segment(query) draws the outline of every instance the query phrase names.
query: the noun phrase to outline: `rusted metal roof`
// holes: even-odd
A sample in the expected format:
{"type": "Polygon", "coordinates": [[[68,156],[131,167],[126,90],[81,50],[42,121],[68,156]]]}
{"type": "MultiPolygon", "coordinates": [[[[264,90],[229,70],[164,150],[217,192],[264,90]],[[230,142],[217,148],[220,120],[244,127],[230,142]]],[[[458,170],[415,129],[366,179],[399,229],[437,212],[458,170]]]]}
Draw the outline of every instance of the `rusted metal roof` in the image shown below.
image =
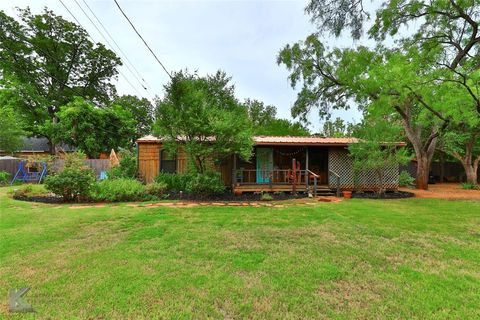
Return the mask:
{"type": "Polygon", "coordinates": [[[256,145],[317,145],[321,146],[323,145],[328,146],[335,145],[342,146],[346,146],[349,144],[358,142],[358,138],[343,138],[323,137],[319,137],[309,136],[305,137],[295,136],[255,136],[254,139],[256,145]]]}
{"type": "MultiPolygon", "coordinates": [[[[344,138],[322,137],[317,137],[309,136],[305,137],[295,136],[253,136],[255,146],[256,145],[291,145],[296,146],[301,145],[334,146],[346,146],[359,140],[356,138],[344,138]]],[[[138,143],[161,143],[162,139],[152,135],[148,135],[137,140],[138,143]]]]}

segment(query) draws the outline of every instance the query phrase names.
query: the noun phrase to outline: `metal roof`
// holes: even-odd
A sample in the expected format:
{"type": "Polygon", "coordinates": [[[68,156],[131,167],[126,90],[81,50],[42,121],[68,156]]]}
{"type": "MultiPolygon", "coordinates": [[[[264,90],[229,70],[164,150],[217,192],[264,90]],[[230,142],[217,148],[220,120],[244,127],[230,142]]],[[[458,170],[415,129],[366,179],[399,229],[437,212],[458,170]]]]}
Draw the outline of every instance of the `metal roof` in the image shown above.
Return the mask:
{"type": "MultiPolygon", "coordinates": [[[[348,144],[357,142],[359,140],[356,138],[340,138],[320,137],[308,136],[304,137],[296,136],[254,136],[253,139],[255,145],[306,145],[329,146],[347,146],[348,144]]],[[[138,139],[137,142],[140,143],[161,143],[162,139],[151,135],[146,136],[138,139]]]]}

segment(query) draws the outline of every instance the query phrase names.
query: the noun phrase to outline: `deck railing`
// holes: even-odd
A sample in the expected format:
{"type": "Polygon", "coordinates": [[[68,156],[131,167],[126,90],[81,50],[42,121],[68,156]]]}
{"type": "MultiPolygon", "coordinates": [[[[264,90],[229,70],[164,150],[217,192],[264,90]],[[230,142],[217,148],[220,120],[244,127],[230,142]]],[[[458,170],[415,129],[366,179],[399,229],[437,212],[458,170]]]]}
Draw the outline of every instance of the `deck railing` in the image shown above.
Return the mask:
{"type": "Polygon", "coordinates": [[[329,170],[329,174],[330,173],[335,176],[336,184],[336,196],[339,197],[340,197],[340,178],[339,174],[331,170],[329,170]]]}

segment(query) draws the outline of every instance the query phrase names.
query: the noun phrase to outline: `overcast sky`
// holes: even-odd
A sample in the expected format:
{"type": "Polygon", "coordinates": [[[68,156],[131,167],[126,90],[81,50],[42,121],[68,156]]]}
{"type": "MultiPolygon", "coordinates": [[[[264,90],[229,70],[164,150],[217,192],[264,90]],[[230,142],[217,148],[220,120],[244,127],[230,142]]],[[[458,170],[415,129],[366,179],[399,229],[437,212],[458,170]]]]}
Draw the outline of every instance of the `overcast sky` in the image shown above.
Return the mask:
{"type": "MultiPolygon", "coordinates": [[[[254,98],[276,106],[280,117],[291,118],[290,109],[296,98],[296,93],[289,85],[287,79],[288,73],[284,67],[276,64],[277,53],[284,45],[301,40],[314,31],[314,27],[304,13],[305,1],[269,1],[265,0],[249,1],[211,1],[119,0],[118,1],[144,38],[169,71],[184,69],[197,70],[200,74],[213,73],[220,68],[232,77],[238,99],[254,98]]],[[[163,96],[163,86],[168,81],[168,77],[120,13],[113,0],[76,0],[96,23],[83,1],[86,1],[148,84],[148,93],[144,90],[126,67],[122,66],[116,89],[121,94],[142,94],[146,99],[156,95],[163,96]],[[129,85],[125,77],[129,79],[136,90],[129,85]]],[[[11,15],[15,14],[15,6],[23,8],[29,5],[33,13],[39,13],[45,6],[69,20],[74,20],[58,0],[0,0],[0,9],[11,15]]],[[[109,46],[73,0],[62,0],[65,4],[96,41],[109,46]]],[[[355,111],[341,111],[334,114],[348,121],[359,121],[360,115],[355,111]]],[[[351,44],[351,39],[344,38],[339,40],[331,39],[329,46],[343,46],[351,44]]],[[[318,130],[320,124],[315,112],[310,117],[311,129],[318,130]]]]}

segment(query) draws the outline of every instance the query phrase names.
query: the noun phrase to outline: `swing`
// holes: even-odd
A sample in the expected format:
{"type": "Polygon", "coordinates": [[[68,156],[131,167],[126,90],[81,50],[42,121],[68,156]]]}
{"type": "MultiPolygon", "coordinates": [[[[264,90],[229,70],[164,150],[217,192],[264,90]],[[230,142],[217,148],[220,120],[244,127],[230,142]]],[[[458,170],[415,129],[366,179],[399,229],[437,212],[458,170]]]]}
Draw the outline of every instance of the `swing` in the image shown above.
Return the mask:
{"type": "Polygon", "coordinates": [[[47,167],[46,162],[40,162],[20,161],[18,169],[14,177],[11,182],[11,186],[16,181],[21,181],[25,183],[32,182],[41,183],[42,179],[46,176],[47,171],[47,167]]]}

